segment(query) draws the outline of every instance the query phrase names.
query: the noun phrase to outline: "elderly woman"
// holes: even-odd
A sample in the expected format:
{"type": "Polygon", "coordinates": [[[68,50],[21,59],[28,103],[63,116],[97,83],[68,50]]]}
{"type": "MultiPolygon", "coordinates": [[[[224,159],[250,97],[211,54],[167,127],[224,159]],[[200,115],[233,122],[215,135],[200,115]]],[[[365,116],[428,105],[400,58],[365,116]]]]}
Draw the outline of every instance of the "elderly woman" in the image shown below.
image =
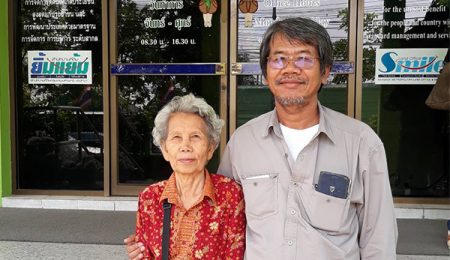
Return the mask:
{"type": "Polygon", "coordinates": [[[157,114],[153,131],[154,144],[159,147],[164,157],[171,165],[173,173],[168,180],[153,184],[140,193],[136,229],[136,240],[144,246],[143,255],[144,259],[162,259],[163,202],[166,201],[172,205],[170,217],[170,228],[169,259],[242,259],[245,247],[245,226],[244,203],[242,191],[239,185],[232,180],[223,176],[209,173],[205,167],[218,145],[220,133],[223,123],[214,112],[213,108],[202,99],[191,94],[181,97],[175,97],[157,114]]]}

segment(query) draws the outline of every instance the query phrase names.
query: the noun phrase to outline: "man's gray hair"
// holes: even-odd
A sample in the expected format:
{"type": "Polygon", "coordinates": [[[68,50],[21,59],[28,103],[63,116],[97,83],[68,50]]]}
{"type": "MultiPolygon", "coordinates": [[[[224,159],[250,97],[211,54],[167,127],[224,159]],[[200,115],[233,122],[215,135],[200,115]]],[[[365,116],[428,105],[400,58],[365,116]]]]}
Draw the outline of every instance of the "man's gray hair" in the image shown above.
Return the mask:
{"type": "Polygon", "coordinates": [[[290,42],[299,42],[313,46],[316,48],[319,58],[321,71],[323,75],[327,66],[331,67],[333,63],[333,54],[332,43],[329,35],[326,29],[316,22],[306,18],[297,17],[295,18],[289,18],[274,22],[266,31],[260,46],[260,66],[264,77],[267,77],[267,59],[270,53],[270,45],[275,36],[278,35],[286,37],[290,42]]]}
{"type": "Polygon", "coordinates": [[[202,98],[196,97],[192,94],[189,94],[184,96],[176,96],[159,111],[154,120],[154,127],[152,131],[153,142],[156,146],[160,147],[163,141],[167,140],[168,132],[168,124],[171,114],[179,112],[184,113],[190,113],[195,114],[201,117],[206,125],[209,142],[216,149],[220,141],[220,135],[224,122],[218,116],[210,105],[202,98]]]}

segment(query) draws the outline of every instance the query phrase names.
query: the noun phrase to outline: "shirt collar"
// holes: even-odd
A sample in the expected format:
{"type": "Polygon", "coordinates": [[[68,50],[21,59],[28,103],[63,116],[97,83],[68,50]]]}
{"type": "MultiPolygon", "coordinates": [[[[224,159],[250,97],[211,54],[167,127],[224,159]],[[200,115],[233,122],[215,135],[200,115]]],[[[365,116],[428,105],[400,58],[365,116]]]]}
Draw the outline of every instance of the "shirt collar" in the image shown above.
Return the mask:
{"type": "Polygon", "coordinates": [[[335,145],[336,141],[336,140],[332,130],[332,126],[331,119],[330,119],[325,107],[321,105],[319,101],[318,100],[319,116],[320,116],[319,123],[319,128],[318,132],[320,133],[324,133],[335,145]]]}
{"type": "MultiPolygon", "coordinates": [[[[176,184],[176,178],[175,173],[172,173],[172,174],[169,178],[166,183],[163,191],[159,200],[161,202],[166,199],[167,199],[169,203],[173,204],[177,204],[178,200],[178,194],[176,184]]],[[[202,201],[206,197],[210,198],[215,205],[216,203],[216,194],[215,196],[216,191],[210,176],[209,172],[205,169],[205,181],[203,190],[202,201]]]]}
{"type": "Polygon", "coordinates": [[[277,114],[276,112],[276,108],[274,108],[269,114],[269,116],[266,127],[264,128],[262,133],[262,137],[267,137],[270,133],[272,130],[278,137],[283,138],[277,114]]]}
{"type": "MultiPolygon", "coordinates": [[[[335,137],[332,130],[330,120],[324,108],[320,103],[318,100],[319,116],[319,127],[318,134],[322,133],[328,137],[334,144],[335,142],[335,137]]],[[[277,116],[276,109],[275,107],[270,113],[268,123],[263,132],[262,137],[267,137],[270,133],[272,130],[278,137],[283,138],[279,121],[277,116]]]]}

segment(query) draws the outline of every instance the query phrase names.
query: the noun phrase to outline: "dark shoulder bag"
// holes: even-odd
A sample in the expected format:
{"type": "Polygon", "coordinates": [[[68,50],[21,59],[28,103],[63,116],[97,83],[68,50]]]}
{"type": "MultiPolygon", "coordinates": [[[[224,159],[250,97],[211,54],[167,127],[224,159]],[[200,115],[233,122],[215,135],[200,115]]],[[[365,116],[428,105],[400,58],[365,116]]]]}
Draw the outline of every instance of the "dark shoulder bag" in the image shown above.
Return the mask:
{"type": "Polygon", "coordinates": [[[425,102],[427,106],[433,109],[444,110],[450,110],[450,84],[449,80],[450,76],[450,62],[447,63],[442,70],[438,77],[437,81],[435,85],[432,89],[431,92],[425,102]]]}
{"type": "Polygon", "coordinates": [[[162,244],[162,260],[168,260],[169,258],[169,254],[170,234],[170,228],[171,208],[172,204],[168,202],[167,198],[163,202],[163,206],[164,214],[163,223],[162,244]]]}

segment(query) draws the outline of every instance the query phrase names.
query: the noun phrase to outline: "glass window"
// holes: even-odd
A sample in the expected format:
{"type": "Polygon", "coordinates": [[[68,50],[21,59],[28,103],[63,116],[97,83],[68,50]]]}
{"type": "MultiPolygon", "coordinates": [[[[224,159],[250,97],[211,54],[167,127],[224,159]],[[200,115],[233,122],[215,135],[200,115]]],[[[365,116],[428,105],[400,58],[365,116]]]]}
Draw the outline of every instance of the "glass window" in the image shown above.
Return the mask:
{"type": "MultiPolygon", "coordinates": [[[[123,0],[117,2],[118,31],[117,44],[118,48],[117,63],[182,63],[181,69],[189,70],[189,64],[198,63],[218,63],[220,59],[220,1],[171,1],[123,0]]],[[[193,93],[204,98],[219,114],[220,90],[220,76],[158,75],[138,75],[128,76],[120,75],[118,79],[118,163],[119,167],[118,182],[122,184],[148,184],[168,178],[172,171],[169,164],[165,161],[158,148],[153,145],[151,133],[155,116],[162,106],[171,100],[174,96],[193,93]]],[[[217,151],[208,167],[213,173],[218,167],[218,155],[217,151]]]]}
{"type": "MultiPolygon", "coordinates": [[[[335,1],[327,0],[301,1],[276,1],[257,0],[253,1],[240,1],[238,13],[238,33],[237,62],[246,63],[259,63],[259,49],[262,38],[265,31],[274,21],[290,17],[299,16],[312,19],[319,23],[327,29],[334,46],[334,57],[335,61],[348,61],[348,0],[342,0],[335,1]]],[[[273,109],[274,104],[273,98],[267,86],[263,84],[263,79],[262,75],[237,76],[238,85],[237,88],[237,126],[241,125],[250,119],[273,109]]],[[[325,85],[318,96],[322,104],[346,114],[347,106],[347,75],[343,74],[332,74],[329,79],[329,84],[325,85]]]]}
{"type": "Polygon", "coordinates": [[[61,1],[14,1],[17,14],[15,24],[16,37],[15,41],[16,51],[16,90],[17,179],[18,189],[103,190],[103,123],[102,82],[101,1],[83,0],[76,3],[61,3],[61,1]]]}
{"type": "MultiPolygon", "coordinates": [[[[154,119],[158,111],[175,96],[191,93],[197,96],[202,96],[218,113],[220,100],[219,77],[215,76],[121,76],[119,79],[119,100],[118,104],[119,110],[119,152],[118,150],[119,180],[120,183],[133,183],[138,184],[151,183],[162,180],[167,179],[172,172],[170,165],[165,161],[158,147],[154,146],[151,133],[154,123],[154,119]]],[[[208,165],[211,172],[215,172],[218,166],[218,150],[208,165]]]]}
{"type": "Polygon", "coordinates": [[[364,50],[362,100],[362,120],[370,125],[379,135],[384,143],[387,155],[390,180],[394,196],[419,197],[448,197],[449,191],[449,111],[433,109],[425,105],[425,101],[430,93],[441,68],[449,46],[449,33],[448,26],[449,16],[448,1],[428,0],[369,1],[365,0],[364,23],[364,50]]]}
{"type": "Polygon", "coordinates": [[[117,62],[122,63],[184,63],[207,62],[218,62],[220,51],[220,9],[218,9],[218,0],[209,1],[211,8],[206,11],[199,7],[199,1],[164,1],[130,0],[124,1],[118,0],[117,4],[118,30],[118,51],[117,62]]]}

